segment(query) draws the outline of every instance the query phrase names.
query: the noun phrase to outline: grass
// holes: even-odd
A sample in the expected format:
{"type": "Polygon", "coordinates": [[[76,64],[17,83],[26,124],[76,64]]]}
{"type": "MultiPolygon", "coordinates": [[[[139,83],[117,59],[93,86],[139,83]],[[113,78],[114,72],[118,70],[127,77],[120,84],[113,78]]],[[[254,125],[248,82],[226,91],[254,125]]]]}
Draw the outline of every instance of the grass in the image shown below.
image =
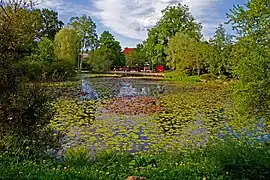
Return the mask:
{"type": "Polygon", "coordinates": [[[184,74],[182,74],[174,71],[172,72],[165,72],[165,75],[163,80],[166,81],[175,81],[187,83],[193,83],[200,82],[200,77],[198,76],[188,76],[184,74]]]}
{"type": "Polygon", "coordinates": [[[87,73],[83,73],[85,74],[81,74],[77,75],[77,79],[81,79],[82,77],[89,78],[93,78],[108,77],[121,77],[121,75],[113,74],[99,74],[87,73]]]}
{"type": "Polygon", "coordinates": [[[91,159],[86,155],[84,155],[82,148],[76,148],[73,153],[67,152],[70,154],[74,154],[60,163],[50,158],[39,159],[38,161],[20,160],[10,157],[8,153],[2,153],[0,156],[0,178],[3,179],[72,179],[113,179],[124,179],[128,176],[140,176],[155,180],[164,179],[192,179],[196,180],[209,179],[267,179],[270,175],[270,157],[269,144],[249,144],[234,140],[229,140],[226,142],[222,142],[209,144],[203,148],[190,150],[184,150],[176,152],[170,152],[155,154],[136,154],[138,155],[109,151],[103,152],[96,155],[95,159],[91,159]]]}

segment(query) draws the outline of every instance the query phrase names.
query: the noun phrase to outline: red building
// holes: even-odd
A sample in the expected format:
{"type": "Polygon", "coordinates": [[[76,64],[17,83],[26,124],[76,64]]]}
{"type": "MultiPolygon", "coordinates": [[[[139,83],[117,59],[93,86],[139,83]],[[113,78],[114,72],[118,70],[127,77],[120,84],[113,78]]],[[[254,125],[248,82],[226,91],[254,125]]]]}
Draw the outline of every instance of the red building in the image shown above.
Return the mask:
{"type": "Polygon", "coordinates": [[[122,52],[123,56],[124,55],[131,53],[133,50],[133,48],[128,48],[126,47],[122,52]]]}

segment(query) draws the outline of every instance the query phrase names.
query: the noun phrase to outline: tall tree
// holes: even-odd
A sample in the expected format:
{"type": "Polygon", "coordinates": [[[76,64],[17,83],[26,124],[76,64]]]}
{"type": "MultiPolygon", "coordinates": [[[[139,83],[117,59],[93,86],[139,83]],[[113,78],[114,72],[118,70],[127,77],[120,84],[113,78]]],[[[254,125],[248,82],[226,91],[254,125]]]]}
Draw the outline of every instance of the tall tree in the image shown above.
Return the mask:
{"type": "Polygon", "coordinates": [[[229,54],[231,53],[229,51],[232,45],[232,36],[227,34],[226,31],[226,30],[222,24],[219,24],[219,25],[214,34],[213,38],[210,39],[210,45],[212,46],[209,51],[210,55],[208,60],[209,68],[210,73],[213,74],[221,75],[223,72],[223,74],[227,72],[227,73],[231,70],[230,59],[229,54]]]}
{"type": "Polygon", "coordinates": [[[111,58],[112,62],[112,66],[124,66],[125,64],[124,57],[121,52],[121,47],[119,42],[115,40],[114,36],[108,31],[104,31],[101,35],[99,40],[100,48],[106,48],[111,50],[112,53],[113,51],[113,56],[111,58]]]}
{"type": "Polygon", "coordinates": [[[147,39],[144,43],[145,50],[147,54],[151,59],[154,64],[158,63],[165,64],[166,56],[166,48],[169,40],[178,32],[182,32],[187,34],[191,37],[197,40],[201,39],[201,25],[198,23],[196,23],[194,18],[189,11],[188,7],[179,3],[178,5],[169,6],[164,10],[162,12],[163,15],[160,21],[156,25],[155,27],[148,31],[148,35],[147,39]]]}
{"type": "Polygon", "coordinates": [[[62,29],[56,34],[54,42],[55,48],[54,47],[55,54],[58,59],[67,61],[72,62],[75,64],[77,58],[78,48],[78,44],[79,38],[75,30],[71,28],[67,28],[67,27],[62,29]]]}
{"type": "Polygon", "coordinates": [[[253,115],[265,117],[270,117],[270,70],[270,20],[270,2],[267,0],[249,0],[245,7],[235,6],[228,15],[229,21],[233,24],[233,28],[238,31],[238,41],[235,46],[234,50],[235,54],[235,60],[237,64],[234,71],[239,79],[239,85],[236,92],[237,96],[236,101],[242,113],[248,113],[249,115],[253,115]]]}
{"type": "Polygon", "coordinates": [[[204,47],[205,45],[203,43],[199,42],[195,39],[190,37],[189,35],[178,32],[176,35],[169,40],[168,47],[166,51],[167,55],[168,65],[173,69],[181,72],[185,72],[186,69],[189,69],[194,74],[196,70],[198,76],[199,74],[200,76],[200,70],[203,65],[204,55],[204,47]]]}
{"type": "Polygon", "coordinates": [[[98,45],[98,37],[96,31],[96,25],[93,21],[90,16],[83,15],[82,17],[71,17],[69,25],[71,26],[75,29],[79,38],[79,49],[78,66],[78,71],[81,71],[82,63],[82,55],[84,51],[89,50],[91,51],[96,49],[98,45]]]}
{"type": "Polygon", "coordinates": [[[41,27],[40,31],[38,35],[39,38],[46,37],[52,40],[54,40],[54,38],[56,34],[64,25],[64,23],[58,19],[58,13],[52,10],[47,9],[43,9],[41,10],[37,10],[40,11],[41,19],[41,27]]]}

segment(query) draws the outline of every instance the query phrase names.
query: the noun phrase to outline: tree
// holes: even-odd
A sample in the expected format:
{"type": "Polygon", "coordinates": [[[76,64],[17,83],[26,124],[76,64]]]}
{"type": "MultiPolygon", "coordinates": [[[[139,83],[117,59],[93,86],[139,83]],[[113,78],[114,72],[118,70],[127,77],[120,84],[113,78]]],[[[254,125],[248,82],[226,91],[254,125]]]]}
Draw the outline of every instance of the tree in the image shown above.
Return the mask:
{"type": "Polygon", "coordinates": [[[96,31],[96,25],[92,20],[90,16],[83,15],[82,17],[71,17],[69,25],[71,26],[75,29],[79,38],[79,49],[80,53],[77,55],[79,56],[78,61],[78,71],[81,71],[82,63],[82,55],[85,50],[91,51],[96,49],[98,45],[98,37],[96,31]]]}
{"type": "Polygon", "coordinates": [[[44,37],[38,42],[36,53],[38,55],[38,59],[41,61],[45,62],[46,63],[52,63],[54,59],[54,46],[53,41],[48,38],[44,37]]]}
{"type": "Polygon", "coordinates": [[[0,41],[1,47],[0,49],[1,53],[12,56],[11,59],[19,59],[23,56],[29,55],[34,45],[34,41],[36,37],[36,33],[40,28],[41,24],[40,23],[40,14],[36,11],[30,8],[33,4],[27,1],[22,1],[15,3],[11,1],[13,3],[4,3],[4,1],[0,1],[0,41]]]}
{"type": "Polygon", "coordinates": [[[111,50],[112,53],[113,51],[113,56],[111,57],[112,65],[113,66],[123,66],[125,65],[125,61],[124,57],[121,52],[121,47],[119,42],[115,40],[114,36],[108,31],[104,31],[101,35],[99,40],[100,48],[106,48],[111,50]]]}
{"type": "Polygon", "coordinates": [[[56,34],[64,25],[64,23],[58,19],[58,13],[52,10],[44,9],[40,10],[37,10],[40,12],[41,20],[41,27],[40,31],[38,35],[39,38],[46,37],[50,39],[50,40],[54,40],[56,34]]]}
{"type": "Polygon", "coordinates": [[[230,56],[230,52],[232,45],[232,36],[227,34],[226,31],[226,30],[222,24],[219,24],[219,26],[216,30],[212,39],[210,39],[210,43],[211,47],[209,50],[210,55],[208,61],[209,69],[211,74],[215,74],[220,75],[223,73],[224,74],[230,72],[231,68],[231,64],[229,54],[230,56]]]}
{"type": "Polygon", "coordinates": [[[235,61],[237,62],[234,68],[235,75],[240,79],[236,93],[236,103],[238,106],[241,113],[246,114],[265,117],[265,118],[270,117],[270,76],[270,35],[270,2],[266,0],[249,0],[245,7],[235,6],[228,15],[229,20],[232,24],[234,29],[238,32],[237,42],[233,49],[235,61]]]}
{"type": "Polygon", "coordinates": [[[101,47],[95,50],[96,51],[91,51],[89,54],[88,61],[88,65],[89,63],[93,72],[98,73],[105,72],[109,70],[112,64],[112,60],[111,60],[114,55],[114,52],[112,50],[105,47],[101,47]]]}
{"type": "Polygon", "coordinates": [[[148,35],[147,39],[144,43],[144,47],[148,57],[150,57],[153,63],[165,64],[166,56],[166,48],[169,40],[178,32],[182,32],[187,34],[198,41],[201,37],[201,25],[198,23],[196,23],[194,17],[190,14],[189,9],[186,5],[179,4],[177,5],[169,6],[164,10],[162,11],[163,15],[160,21],[156,25],[155,27],[148,31],[148,35]]]}
{"type": "Polygon", "coordinates": [[[133,67],[137,66],[138,67],[144,67],[144,66],[147,62],[148,64],[147,59],[145,52],[138,50],[140,49],[134,48],[132,52],[125,55],[126,63],[127,66],[133,67]]]}
{"type": "Polygon", "coordinates": [[[75,30],[71,28],[63,28],[57,33],[55,37],[54,43],[55,49],[54,47],[55,56],[59,59],[71,62],[75,64],[77,58],[78,42],[79,38],[75,30]]]}
{"type": "Polygon", "coordinates": [[[33,2],[26,0],[15,0],[11,1],[0,0],[0,88],[0,140],[5,142],[1,148],[6,148],[5,144],[8,144],[9,148],[20,149],[29,152],[20,154],[32,154],[39,150],[43,152],[50,147],[47,143],[51,140],[49,135],[53,132],[48,132],[47,124],[49,123],[51,112],[48,105],[49,99],[45,93],[43,88],[37,84],[26,84],[24,78],[19,71],[23,68],[17,65],[22,61],[24,57],[29,55],[32,49],[35,45],[36,35],[40,27],[40,15],[37,11],[33,9],[33,2]],[[46,142],[42,137],[46,137],[46,142]]]}
{"type": "Polygon", "coordinates": [[[168,43],[168,47],[166,53],[168,54],[167,59],[168,65],[173,69],[181,72],[185,72],[186,69],[191,69],[192,74],[193,73],[197,70],[197,75],[200,75],[200,70],[203,65],[204,55],[205,50],[204,52],[205,45],[195,39],[190,37],[189,35],[178,32],[175,36],[170,39],[168,43]]]}

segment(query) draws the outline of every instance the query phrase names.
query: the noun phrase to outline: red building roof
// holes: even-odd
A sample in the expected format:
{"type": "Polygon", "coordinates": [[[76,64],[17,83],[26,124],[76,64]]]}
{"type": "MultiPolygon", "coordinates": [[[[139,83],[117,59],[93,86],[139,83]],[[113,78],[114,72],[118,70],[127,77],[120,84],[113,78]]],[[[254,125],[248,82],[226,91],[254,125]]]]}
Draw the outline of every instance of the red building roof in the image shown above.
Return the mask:
{"type": "Polygon", "coordinates": [[[127,54],[131,53],[133,50],[133,48],[125,48],[122,52],[122,54],[126,55],[127,54]]]}

